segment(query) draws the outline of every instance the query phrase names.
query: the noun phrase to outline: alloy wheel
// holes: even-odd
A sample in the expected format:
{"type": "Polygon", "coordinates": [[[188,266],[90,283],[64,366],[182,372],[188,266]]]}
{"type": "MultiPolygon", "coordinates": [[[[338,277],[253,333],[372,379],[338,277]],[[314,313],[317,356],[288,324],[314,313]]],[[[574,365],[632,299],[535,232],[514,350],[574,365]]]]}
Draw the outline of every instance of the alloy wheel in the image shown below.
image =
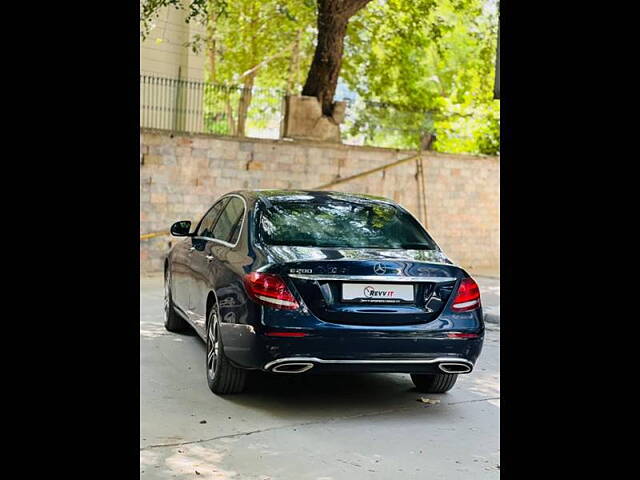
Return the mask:
{"type": "Polygon", "coordinates": [[[213,379],[215,374],[218,363],[220,346],[219,343],[217,323],[217,314],[214,310],[211,315],[208,325],[207,332],[207,368],[210,379],[213,379]]]}
{"type": "Polygon", "coordinates": [[[170,286],[169,288],[170,276],[168,271],[165,275],[164,290],[164,310],[165,322],[167,322],[169,317],[170,301],[170,286]]]}

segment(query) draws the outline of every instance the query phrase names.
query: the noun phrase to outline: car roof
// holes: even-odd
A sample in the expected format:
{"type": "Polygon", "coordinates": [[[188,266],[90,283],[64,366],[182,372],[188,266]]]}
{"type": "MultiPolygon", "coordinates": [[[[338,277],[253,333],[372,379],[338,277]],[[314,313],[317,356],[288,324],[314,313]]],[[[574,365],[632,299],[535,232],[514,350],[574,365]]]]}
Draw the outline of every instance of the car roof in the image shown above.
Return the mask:
{"type": "Polygon", "coordinates": [[[346,201],[360,201],[364,200],[374,202],[386,203],[396,205],[396,203],[385,197],[361,194],[332,191],[304,190],[287,189],[258,189],[254,190],[239,190],[227,193],[232,194],[239,195],[252,202],[259,199],[274,200],[288,200],[292,201],[299,200],[309,200],[309,196],[319,200],[326,199],[338,199],[346,201]]]}

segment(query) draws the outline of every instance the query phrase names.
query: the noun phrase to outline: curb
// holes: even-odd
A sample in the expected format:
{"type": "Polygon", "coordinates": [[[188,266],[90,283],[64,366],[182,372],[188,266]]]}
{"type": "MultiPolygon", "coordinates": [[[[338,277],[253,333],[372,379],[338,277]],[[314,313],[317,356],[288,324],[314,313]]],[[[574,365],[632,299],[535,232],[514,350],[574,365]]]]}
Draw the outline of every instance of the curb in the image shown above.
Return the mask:
{"type": "Polygon", "coordinates": [[[500,316],[499,314],[491,313],[485,313],[484,316],[484,320],[486,323],[490,323],[500,325],[500,316]]]}

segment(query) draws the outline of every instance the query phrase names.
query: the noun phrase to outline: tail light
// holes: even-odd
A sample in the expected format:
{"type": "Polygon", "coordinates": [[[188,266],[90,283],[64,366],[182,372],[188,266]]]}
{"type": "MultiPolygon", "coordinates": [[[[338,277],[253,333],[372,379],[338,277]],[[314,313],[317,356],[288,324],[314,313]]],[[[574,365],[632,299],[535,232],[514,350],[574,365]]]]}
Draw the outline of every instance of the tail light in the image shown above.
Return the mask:
{"type": "Polygon", "coordinates": [[[266,336],[279,337],[303,337],[308,336],[308,334],[303,332],[266,332],[265,334],[266,336]]]}
{"type": "Polygon", "coordinates": [[[452,305],[453,312],[461,312],[470,311],[480,307],[480,292],[477,283],[471,278],[466,278],[461,281],[455,298],[452,305]]]}
{"type": "Polygon", "coordinates": [[[282,278],[277,275],[257,272],[248,273],[244,278],[244,284],[248,294],[257,303],[265,305],[273,308],[289,310],[294,310],[299,308],[299,304],[286,285],[282,278]]]}
{"type": "Polygon", "coordinates": [[[447,334],[447,338],[457,339],[479,338],[479,334],[472,333],[452,332],[451,332],[447,334]]]}

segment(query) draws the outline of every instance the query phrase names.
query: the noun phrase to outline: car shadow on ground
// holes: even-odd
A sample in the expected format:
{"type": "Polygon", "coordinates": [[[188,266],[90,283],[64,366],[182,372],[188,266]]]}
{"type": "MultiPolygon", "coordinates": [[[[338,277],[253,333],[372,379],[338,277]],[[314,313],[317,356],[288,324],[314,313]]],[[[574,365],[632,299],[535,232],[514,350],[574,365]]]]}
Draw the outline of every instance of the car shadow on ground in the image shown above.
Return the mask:
{"type": "MultiPolygon", "coordinates": [[[[453,392],[445,394],[424,394],[416,390],[408,374],[365,373],[332,374],[326,373],[276,374],[259,371],[250,371],[248,376],[245,390],[240,394],[218,395],[212,394],[215,398],[239,407],[261,410],[277,417],[303,419],[323,417],[330,418],[343,415],[347,416],[407,408],[428,407],[423,403],[418,403],[420,398],[440,399],[443,403],[448,399],[458,397],[453,392]]],[[[198,346],[204,359],[206,349],[203,341],[197,341],[198,346]]],[[[179,335],[198,337],[193,329],[179,335]]],[[[204,363],[201,372],[204,381],[204,363]]]]}
{"type": "MultiPolygon", "coordinates": [[[[460,395],[453,392],[446,394],[424,394],[416,390],[408,374],[365,373],[331,374],[327,373],[275,374],[252,370],[248,376],[246,390],[241,394],[219,395],[211,394],[212,408],[218,409],[217,402],[222,402],[228,405],[262,412],[271,416],[299,421],[330,419],[340,417],[417,408],[429,406],[418,402],[421,397],[440,399],[443,403],[460,395]]],[[[187,342],[184,346],[177,349],[195,349],[189,357],[204,360],[186,364],[190,367],[188,375],[198,379],[205,391],[209,393],[205,380],[204,361],[206,346],[192,327],[180,333],[167,332],[159,322],[143,321],[141,325],[141,334],[144,339],[168,345],[164,342],[187,342]]],[[[161,346],[166,355],[172,356],[177,350],[170,350],[165,346],[161,346]]],[[[237,413],[234,408],[230,413],[234,418],[237,413]]]]}
{"type": "MultiPolygon", "coordinates": [[[[274,416],[305,418],[320,416],[330,418],[344,415],[348,416],[403,408],[419,407],[417,400],[423,395],[415,390],[409,375],[397,374],[273,374],[262,372],[250,372],[246,389],[242,394],[223,396],[224,400],[243,407],[267,411],[274,416]]],[[[431,395],[432,399],[443,395],[431,395]]]]}

